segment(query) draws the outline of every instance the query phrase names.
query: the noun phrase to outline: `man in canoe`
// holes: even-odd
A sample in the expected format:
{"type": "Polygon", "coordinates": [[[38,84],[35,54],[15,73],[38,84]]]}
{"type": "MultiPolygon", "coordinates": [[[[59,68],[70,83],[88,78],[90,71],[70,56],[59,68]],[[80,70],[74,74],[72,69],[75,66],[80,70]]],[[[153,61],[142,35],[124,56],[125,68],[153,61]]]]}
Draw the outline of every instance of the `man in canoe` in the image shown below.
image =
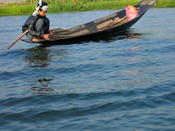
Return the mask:
{"type": "Polygon", "coordinates": [[[30,16],[29,17],[26,21],[22,27],[22,31],[25,32],[27,29],[28,31],[29,32],[25,35],[27,36],[29,40],[34,41],[39,41],[45,39],[45,40],[49,40],[50,38],[49,39],[49,34],[51,34],[50,30],[49,32],[50,23],[49,19],[46,16],[46,15],[48,8],[48,4],[44,2],[41,1],[43,0],[39,0],[39,2],[36,8],[36,11],[30,16]]]}

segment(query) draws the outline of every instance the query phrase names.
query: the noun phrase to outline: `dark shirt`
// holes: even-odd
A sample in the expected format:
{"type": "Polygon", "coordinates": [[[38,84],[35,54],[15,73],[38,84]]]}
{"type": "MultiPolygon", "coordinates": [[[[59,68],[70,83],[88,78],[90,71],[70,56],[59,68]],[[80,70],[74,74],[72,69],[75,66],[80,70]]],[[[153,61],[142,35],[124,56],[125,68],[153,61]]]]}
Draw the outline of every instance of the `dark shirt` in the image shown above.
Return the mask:
{"type": "Polygon", "coordinates": [[[31,36],[39,37],[43,38],[43,35],[49,33],[48,30],[47,30],[43,32],[39,32],[36,30],[36,26],[35,26],[37,21],[39,20],[37,19],[43,19],[44,21],[44,25],[42,26],[47,27],[51,26],[50,25],[50,22],[48,18],[46,17],[42,17],[38,15],[34,16],[32,15],[28,17],[28,18],[22,27],[22,31],[24,32],[28,29],[29,30],[29,34],[33,35],[31,36]]]}

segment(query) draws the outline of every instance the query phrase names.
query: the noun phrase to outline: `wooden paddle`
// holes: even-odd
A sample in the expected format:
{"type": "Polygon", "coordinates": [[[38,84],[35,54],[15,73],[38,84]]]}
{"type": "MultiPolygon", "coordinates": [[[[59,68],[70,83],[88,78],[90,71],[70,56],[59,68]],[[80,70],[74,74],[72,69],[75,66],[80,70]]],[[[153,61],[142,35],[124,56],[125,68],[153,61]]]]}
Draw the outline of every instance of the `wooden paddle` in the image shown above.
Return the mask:
{"type": "Polygon", "coordinates": [[[22,35],[17,38],[19,39],[17,39],[7,48],[8,50],[21,39],[24,35],[28,33],[28,30],[26,30],[22,35]]]}

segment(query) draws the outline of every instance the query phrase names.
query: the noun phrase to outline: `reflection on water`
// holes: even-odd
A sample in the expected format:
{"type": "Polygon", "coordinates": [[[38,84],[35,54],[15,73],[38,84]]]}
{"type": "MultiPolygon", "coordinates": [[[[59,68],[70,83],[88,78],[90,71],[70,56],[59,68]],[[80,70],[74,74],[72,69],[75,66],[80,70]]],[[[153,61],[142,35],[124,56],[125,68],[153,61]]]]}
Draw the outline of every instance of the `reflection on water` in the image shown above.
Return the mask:
{"type": "Polygon", "coordinates": [[[130,29],[128,30],[126,30],[116,33],[117,32],[113,33],[107,34],[100,36],[97,37],[93,39],[93,41],[97,42],[101,41],[99,42],[110,42],[118,40],[127,39],[140,39],[140,38],[142,35],[142,33],[135,32],[134,30],[130,29]]]}
{"type": "MultiPolygon", "coordinates": [[[[52,58],[51,57],[49,54],[49,49],[38,46],[39,47],[32,48],[27,50],[27,54],[25,58],[25,61],[30,65],[27,67],[32,68],[43,68],[48,67],[52,58]]],[[[50,84],[54,79],[51,77],[47,76],[47,74],[41,73],[37,71],[36,70],[37,75],[35,77],[28,81],[32,91],[35,95],[50,94],[54,90],[53,87],[50,86],[50,84]]]]}
{"type": "Polygon", "coordinates": [[[52,50],[52,52],[49,51],[51,50],[47,47],[39,46],[32,48],[26,50],[27,54],[25,57],[24,61],[27,63],[27,70],[33,74],[33,77],[30,77],[28,81],[28,84],[32,91],[34,95],[49,94],[53,94],[57,93],[54,89],[55,87],[53,82],[56,81],[56,77],[53,74],[52,69],[55,67],[51,68],[50,69],[51,65],[49,64],[53,64],[52,56],[53,58],[54,56],[54,60],[58,59],[60,61],[66,58],[68,54],[67,50],[63,47],[64,48],[54,48],[57,50],[52,50]]]}
{"type": "Polygon", "coordinates": [[[32,48],[27,50],[28,52],[28,54],[25,59],[29,64],[29,67],[35,68],[40,67],[46,67],[48,66],[51,59],[51,56],[49,56],[49,50],[48,48],[36,47],[37,48],[32,48]]]}
{"type": "Polygon", "coordinates": [[[40,95],[45,94],[49,94],[53,93],[54,89],[54,88],[49,86],[54,79],[52,78],[37,78],[36,80],[32,80],[28,82],[31,84],[31,89],[34,93],[35,94],[40,95]]]}

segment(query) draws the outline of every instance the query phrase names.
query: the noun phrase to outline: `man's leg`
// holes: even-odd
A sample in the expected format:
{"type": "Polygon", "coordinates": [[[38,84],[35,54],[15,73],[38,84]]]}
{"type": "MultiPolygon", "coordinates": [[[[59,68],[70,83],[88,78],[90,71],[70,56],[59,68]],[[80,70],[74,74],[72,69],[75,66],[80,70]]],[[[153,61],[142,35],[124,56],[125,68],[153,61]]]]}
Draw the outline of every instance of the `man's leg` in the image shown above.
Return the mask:
{"type": "Polygon", "coordinates": [[[44,30],[43,32],[44,26],[44,19],[38,19],[38,21],[36,23],[35,28],[36,26],[36,31],[39,32],[40,32],[44,34],[44,30]]]}
{"type": "MultiPolygon", "coordinates": [[[[38,21],[36,23],[35,27],[37,32],[40,32],[44,34],[43,28],[44,24],[44,20],[42,19],[38,19],[38,21]]],[[[33,36],[32,41],[38,41],[42,40],[42,38],[34,37],[33,36]]]]}

